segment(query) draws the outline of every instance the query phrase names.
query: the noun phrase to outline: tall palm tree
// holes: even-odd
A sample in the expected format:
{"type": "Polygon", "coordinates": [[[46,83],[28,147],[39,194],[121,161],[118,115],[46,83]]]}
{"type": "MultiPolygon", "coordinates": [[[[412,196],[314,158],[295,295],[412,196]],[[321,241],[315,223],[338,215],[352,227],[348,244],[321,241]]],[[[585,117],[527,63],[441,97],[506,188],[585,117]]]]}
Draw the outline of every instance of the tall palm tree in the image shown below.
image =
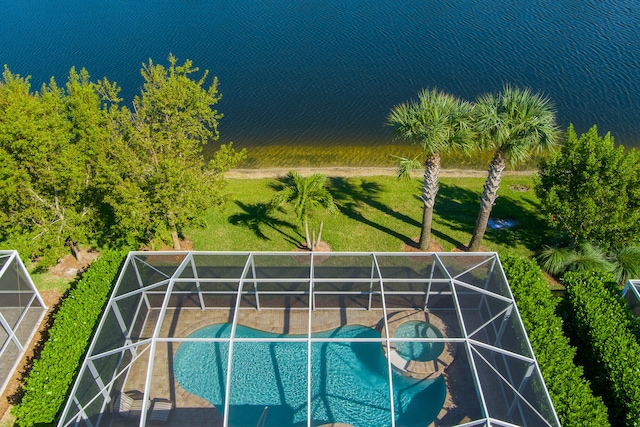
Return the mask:
{"type": "Polygon", "coordinates": [[[285,203],[292,204],[299,224],[304,226],[305,232],[306,245],[309,250],[313,251],[321,240],[323,222],[321,221],[316,241],[314,229],[313,240],[309,233],[309,219],[313,211],[319,208],[326,208],[330,213],[334,214],[338,211],[332,196],[326,186],[326,176],[322,174],[316,173],[308,177],[304,177],[296,171],[290,171],[286,179],[285,187],[274,195],[271,203],[272,207],[277,207],[285,203]]]}
{"type": "MultiPolygon", "coordinates": [[[[404,103],[394,107],[387,120],[388,124],[394,128],[397,137],[421,147],[425,156],[424,163],[424,174],[422,194],[423,208],[422,228],[419,243],[420,250],[427,250],[430,242],[433,211],[435,200],[438,190],[438,178],[440,170],[440,152],[445,152],[455,147],[465,150],[470,149],[473,136],[471,123],[469,119],[472,109],[471,104],[460,100],[452,95],[433,89],[421,91],[418,96],[418,102],[404,103]]],[[[404,162],[405,167],[411,162],[404,162]]]]}
{"type": "Polygon", "coordinates": [[[501,94],[497,96],[490,94],[480,96],[474,107],[474,119],[481,147],[495,149],[495,153],[491,162],[474,231],[468,247],[469,251],[477,251],[484,236],[491,211],[496,199],[502,174],[508,163],[514,165],[529,159],[533,152],[553,147],[560,137],[555,119],[555,112],[549,99],[528,89],[522,89],[505,86],[501,94]]]}

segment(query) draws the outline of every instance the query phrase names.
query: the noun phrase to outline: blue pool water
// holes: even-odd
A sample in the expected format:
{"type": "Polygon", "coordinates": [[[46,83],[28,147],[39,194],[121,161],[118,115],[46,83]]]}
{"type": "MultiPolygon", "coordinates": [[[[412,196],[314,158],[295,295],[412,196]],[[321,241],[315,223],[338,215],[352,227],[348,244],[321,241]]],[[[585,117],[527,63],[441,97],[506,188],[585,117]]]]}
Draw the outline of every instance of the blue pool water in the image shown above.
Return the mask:
{"type": "MultiPolygon", "coordinates": [[[[380,342],[346,342],[342,343],[313,343],[311,350],[312,377],[311,406],[313,425],[335,422],[351,424],[356,427],[387,426],[391,424],[387,363],[380,342]]],[[[282,342],[235,342],[230,394],[229,422],[232,427],[255,426],[265,406],[269,406],[266,427],[306,426],[307,412],[307,342],[286,342],[284,337],[282,342]]],[[[174,374],[178,382],[184,389],[209,401],[220,410],[224,409],[226,373],[229,343],[186,342],[180,345],[174,360],[174,374]]],[[[429,380],[416,380],[393,372],[394,400],[396,424],[404,427],[425,426],[435,419],[446,398],[446,384],[442,377],[429,380]]],[[[362,326],[350,325],[317,334],[313,337],[360,338],[379,338],[380,334],[373,329],[362,326]]],[[[215,324],[194,332],[190,337],[230,337],[231,324],[215,324]]],[[[247,338],[276,338],[285,336],[260,331],[237,325],[236,336],[247,338]]]]}
{"type": "MultiPolygon", "coordinates": [[[[441,354],[444,349],[444,342],[396,342],[396,350],[399,355],[406,360],[410,360],[424,362],[434,360],[441,354]]],[[[393,333],[394,338],[442,338],[442,335],[435,326],[423,321],[408,321],[398,326],[393,333]]]]}

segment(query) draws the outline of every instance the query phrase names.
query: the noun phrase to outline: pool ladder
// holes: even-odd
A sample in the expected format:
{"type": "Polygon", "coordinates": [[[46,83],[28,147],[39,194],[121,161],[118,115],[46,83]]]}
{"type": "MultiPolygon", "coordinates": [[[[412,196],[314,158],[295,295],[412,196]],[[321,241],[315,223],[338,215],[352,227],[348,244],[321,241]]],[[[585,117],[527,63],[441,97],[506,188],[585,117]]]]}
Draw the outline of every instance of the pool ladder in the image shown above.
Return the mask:
{"type": "Polygon", "coordinates": [[[265,425],[268,413],[268,406],[265,406],[259,419],[256,425],[256,427],[264,427],[264,425],[265,425]]]}

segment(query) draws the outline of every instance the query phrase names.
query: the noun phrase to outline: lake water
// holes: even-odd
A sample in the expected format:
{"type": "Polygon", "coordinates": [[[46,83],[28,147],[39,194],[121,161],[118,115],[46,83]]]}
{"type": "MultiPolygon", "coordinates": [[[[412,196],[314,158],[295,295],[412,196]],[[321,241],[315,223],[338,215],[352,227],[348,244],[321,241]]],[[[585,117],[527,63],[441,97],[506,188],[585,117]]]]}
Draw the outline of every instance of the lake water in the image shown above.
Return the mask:
{"type": "Polygon", "coordinates": [[[602,132],[610,130],[618,142],[640,147],[640,3],[636,0],[393,0],[300,0],[296,1],[274,0],[0,0],[0,63],[7,64],[12,72],[31,76],[34,90],[53,75],[62,84],[72,66],[87,68],[95,80],[105,76],[118,83],[128,104],[143,84],[139,69],[149,57],[164,64],[170,52],[219,77],[223,98],[217,108],[225,115],[220,124],[221,141],[232,140],[243,146],[280,143],[307,144],[381,144],[391,140],[384,120],[393,106],[414,97],[421,88],[434,86],[469,100],[489,91],[499,91],[504,82],[545,92],[555,103],[562,128],[573,122],[580,133],[596,123],[602,132]]]}

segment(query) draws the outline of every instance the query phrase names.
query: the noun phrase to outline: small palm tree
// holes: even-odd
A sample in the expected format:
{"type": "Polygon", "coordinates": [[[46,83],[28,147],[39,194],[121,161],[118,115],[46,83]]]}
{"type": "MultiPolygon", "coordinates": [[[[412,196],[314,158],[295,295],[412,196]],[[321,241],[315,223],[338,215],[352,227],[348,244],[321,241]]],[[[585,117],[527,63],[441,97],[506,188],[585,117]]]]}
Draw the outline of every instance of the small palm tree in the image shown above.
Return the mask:
{"type": "Polygon", "coordinates": [[[559,139],[559,134],[554,111],[549,99],[528,89],[520,89],[506,86],[498,97],[491,94],[480,96],[474,107],[474,120],[479,137],[479,143],[482,148],[491,148],[496,150],[491,162],[474,231],[468,247],[469,251],[477,251],[484,236],[491,211],[496,199],[502,175],[507,163],[515,165],[529,159],[533,152],[553,147],[559,139]]]}
{"type": "Polygon", "coordinates": [[[610,259],[614,267],[612,271],[612,274],[615,280],[621,285],[625,284],[628,280],[640,278],[640,246],[626,246],[617,250],[615,248],[610,255],[610,259]]]}
{"type": "MultiPolygon", "coordinates": [[[[418,102],[413,102],[409,104],[401,104],[393,108],[387,120],[388,124],[394,128],[397,137],[420,146],[425,154],[423,187],[422,191],[423,211],[422,228],[419,243],[419,250],[427,250],[430,242],[431,229],[434,204],[438,189],[438,179],[440,168],[440,152],[444,152],[456,147],[465,150],[470,150],[473,139],[472,128],[469,120],[472,109],[471,104],[460,100],[453,96],[434,89],[421,91],[418,96],[418,102]]],[[[399,169],[400,176],[411,168],[415,168],[417,160],[411,160],[403,159],[399,169]]]]}
{"type": "Polygon", "coordinates": [[[608,253],[588,242],[566,246],[545,246],[537,258],[542,269],[552,275],[559,277],[568,271],[599,271],[611,274],[618,284],[622,285],[630,279],[640,277],[640,246],[627,246],[612,250],[608,253]]]}
{"type": "Polygon", "coordinates": [[[309,218],[314,210],[321,208],[325,208],[332,214],[336,213],[337,209],[332,196],[326,187],[326,176],[318,173],[312,175],[308,177],[304,177],[296,171],[290,171],[286,179],[286,184],[284,188],[275,194],[271,202],[272,207],[278,207],[285,203],[293,205],[294,211],[300,225],[304,225],[306,245],[309,250],[314,251],[321,240],[323,225],[323,221],[321,221],[317,237],[317,240],[314,229],[312,238],[309,233],[309,218]]]}
{"type": "Polygon", "coordinates": [[[606,272],[612,271],[614,267],[612,263],[608,260],[606,254],[597,247],[589,243],[585,242],[577,245],[554,247],[556,246],[544,246],[542,251],[537,257],[541,267],[544,271],[554,276],[558,277],[568,271],[590,271],[594,270],[606,272]]]}

